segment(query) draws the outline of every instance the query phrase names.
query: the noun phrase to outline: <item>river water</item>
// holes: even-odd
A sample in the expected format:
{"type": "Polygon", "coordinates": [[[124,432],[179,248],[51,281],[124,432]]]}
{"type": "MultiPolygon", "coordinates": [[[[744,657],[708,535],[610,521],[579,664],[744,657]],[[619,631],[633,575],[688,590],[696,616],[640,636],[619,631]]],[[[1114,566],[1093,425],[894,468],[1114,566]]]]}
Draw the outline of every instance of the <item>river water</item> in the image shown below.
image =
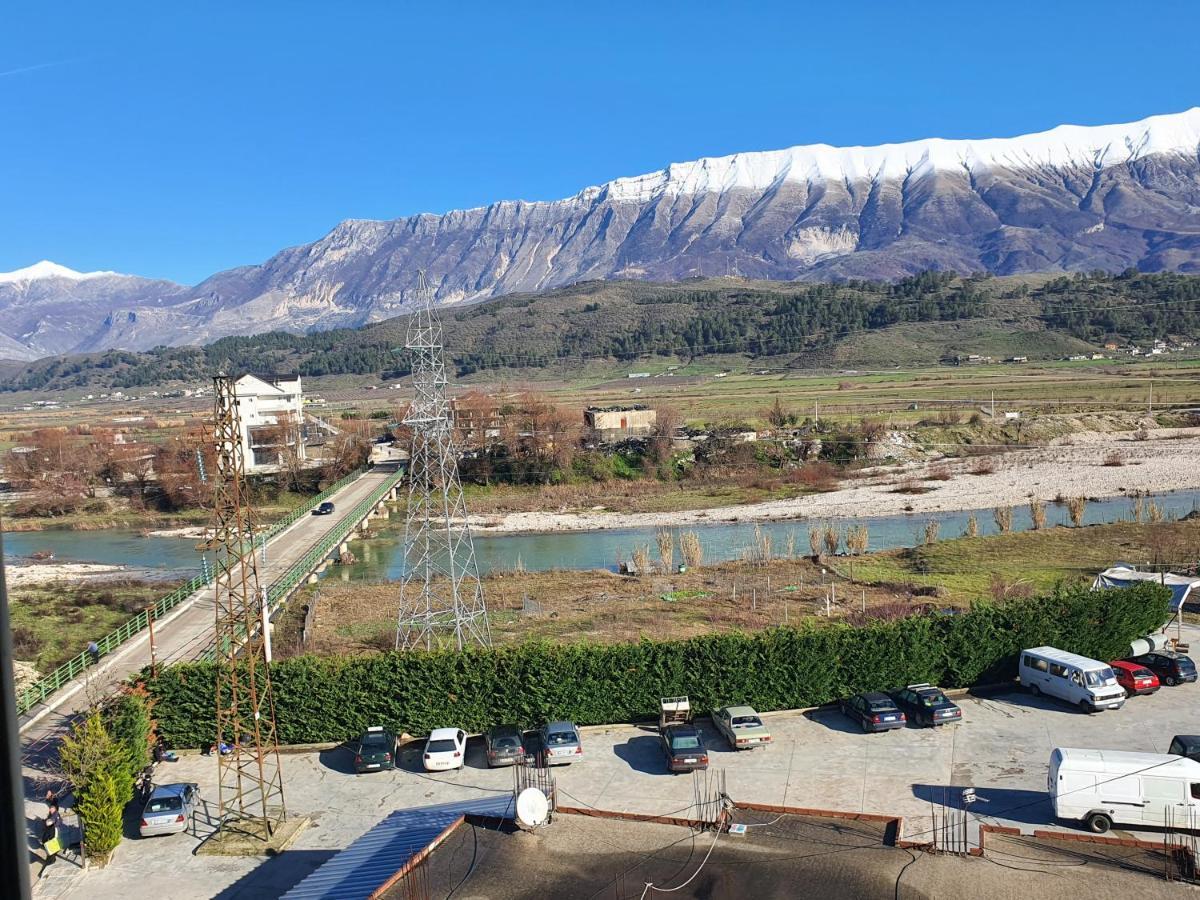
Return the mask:
{"type": "MultiPolygon", "coordinates": [[[[82,561],[115,564],[176,574],[192,573],[200,567],[194,539],[141,536],[137,531],[116,529],[100,531],[51,531],[7,533],[4,538],[5,559],[13,561],[47,549],[60,562],[82,561]]],[[[639,545],[654,545],[654,529],[637,528],[586,532],[476,535],[474,542],[480,570],[511,569],[519,564],[528,570],[613,568],[639,545]]],[[[963,535],[970,511],[916,515],[897,515],[833,521],[840,526],[863,524],[869,526],[871,551],[919,545],[927,520],[937,520],[941,539],[963,535]]],[[[359,579],[397,579],[404,573],[402,538],[397,534],[351,544],[359,563],[329,570],[336,577],[359,579]]],[[[739,558],[754,539],[754,522],[687,527],[699,534],[707,563],[739,558]]],[[[771,537],[775,553],[782,553],[792,533],[797,553],[808,553],[808,527],[817,521],[801,520],[759,524],[771,537]]],[[[1132,519],[1132,501],[1123,497],[1088,503],[1084,518],[1085,524],[1102,524],[1132,519]]],[[[1164,493],[1152,498],[1168,518],[1180,518],[1200,507],[1200,490],[1164,493]]],[[[1069,520],[1065,505],[1046,504],[1047,526],[1066,524],[1069,520]]],[[[975,511],[980,534],[994,534],[997,530],[990,508],[975,511]]],[[[1027,530],[1031,524],[1028,506],[1014,507],[1013,530],[1027,530]]]]}

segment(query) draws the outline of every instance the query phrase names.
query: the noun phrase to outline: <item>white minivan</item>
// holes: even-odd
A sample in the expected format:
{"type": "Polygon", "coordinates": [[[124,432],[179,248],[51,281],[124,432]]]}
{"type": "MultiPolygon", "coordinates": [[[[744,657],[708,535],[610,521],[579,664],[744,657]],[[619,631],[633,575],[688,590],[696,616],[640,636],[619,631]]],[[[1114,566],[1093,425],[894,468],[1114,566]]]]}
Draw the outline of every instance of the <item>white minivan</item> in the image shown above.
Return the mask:
{"type": "Polygon", "coordinates": [[[1058,748],[1052,752],[1049,765],[1048,786],[1056,817],[1081,821],[1093,832],[1104,833],[1114,824],[1193,830],[1200,828],[1200,761],[1174,755],[1103,750],[1058,748]]]}
{"type": "Polygon", "coordinates": [[[1042,646],[1021,651],[1019,663],[1019,678],[1021,685],[1029,689],[1034,695],[1045,694],[1078,706],[1086,712],[1120,708],[1124,704],[1126,696],[1124,689],[1118,684],[1113,669],[1106,663],[1050,647],[1042,646]]]}

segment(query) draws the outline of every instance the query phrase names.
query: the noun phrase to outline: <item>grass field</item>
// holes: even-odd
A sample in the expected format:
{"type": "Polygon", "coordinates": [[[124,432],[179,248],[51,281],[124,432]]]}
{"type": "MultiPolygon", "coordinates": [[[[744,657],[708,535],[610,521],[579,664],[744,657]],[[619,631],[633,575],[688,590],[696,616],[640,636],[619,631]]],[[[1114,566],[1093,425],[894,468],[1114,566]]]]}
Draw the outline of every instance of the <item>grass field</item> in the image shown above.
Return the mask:
{"type": "Polygon", "coordinates": [[[588,379],[538,385],[556,401],[571,406],[666,402],[678,408],[690,422],[759,421],[777,398],[784,408],[799,415],[855,419],[868,415],[910,424],[941,410],[956,410],[968,415],[975,411],[989,411],[994,396],[997,412],[1021,411],[1024,415],[1094,411],[1139,412],[1150,409],[1151,389],[1155,406],[1200,405],[1200,358],[1177,356],[1152,361],[1131,359],[953,367],[941,366],[889,371],[844,371],[831,375],[747,368],[745,363],[724,377],[680,373],[647,378],[588,379]]]}
{"type": "MultiPolygon", "coordinates": [[[[1081,528],[1056,527],[1042,530],[974,538],[961,537],[915,548],[867,555],[856,563],[856,577],[868,581],[937,586],[949,600],[965,602],[996,597],[1006,590],[1009,595],[1044,592],[1059,582],[1092,579],[1097,572],[1119,561],[1141,566],[1170,565],[1180,572],[1200,562],[1200,520],[1149,524],[1131,522],[1081,528]]],[[[848,568],[840,559],[835,565],[844,574],[848,568]]]]}
{"type": "MultiPolygon", "coordinates": [[[[977,600],[995,600],[1044,593],[1060,583],[1089,582],[1103,569],[1120,560],[1141,565],[1159,560],[1194,565],[1200,554],[1200,520],[1151,524],[1128,523],[946,540],[912,550],[870,554],[854,559],[775,558],[765,565],[739,561],[695,568],[685,573],[624,577],[605,571],[498,572],[483,579],[494,643],[504,644],[526,640],[623,642],[648,638],[683,638],[721,631],[758,629],[825,616],[827,608],[833,617],[857,621],[873,615],[893,615],[932,604],[966,607],[977,600]]],[[[340,582],[333,575],[292,605],[276,646],[298,653],[298,624],[303,606],[316,596],[315,629],[306,651],[321,654],[356,653],[391,649],[400,592],[396,583],[340,582]]]]}
{"type": "Polygon", "coordinates": [[[9,593],[10,611],[15,659],[33,661],[41,673],[48,672],[84,650],[89,641],[98,640],[172,590],[177,584],[171,581],[145,581],[129,579],[98,581],[81,585],[61,582],[13,588],[9,593]]]}

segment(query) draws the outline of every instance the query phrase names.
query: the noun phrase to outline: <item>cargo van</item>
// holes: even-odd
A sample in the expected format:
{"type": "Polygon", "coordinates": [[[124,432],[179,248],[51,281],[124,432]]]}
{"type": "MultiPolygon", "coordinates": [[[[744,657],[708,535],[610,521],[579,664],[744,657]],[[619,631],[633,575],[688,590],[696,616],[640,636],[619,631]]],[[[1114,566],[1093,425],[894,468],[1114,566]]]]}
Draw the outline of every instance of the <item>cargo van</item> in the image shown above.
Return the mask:
{"type": "Polygon", "coordinates": [[[1164,827],[1195,830],[1200,828],[1200,761],[1175,755],[1134,752],[1058,748],[1052,752],[1049,765],[1048,788],[1057,818],[1082,821],[1091,832],[1104,833],[1114,824],[1164,827]]]}
{"type": "Polygon", "coordinates": [[[1120,708],[1125,703],[1126,693],[1118,683],[1114,672],[1109,664],[1054,648],[1043,646],[1022,651],[1019,662],[1019,677],[1021,685],[1029,689],[1034,695],[1045,694],[1078,706],[1086,712],[1120,708]]]}

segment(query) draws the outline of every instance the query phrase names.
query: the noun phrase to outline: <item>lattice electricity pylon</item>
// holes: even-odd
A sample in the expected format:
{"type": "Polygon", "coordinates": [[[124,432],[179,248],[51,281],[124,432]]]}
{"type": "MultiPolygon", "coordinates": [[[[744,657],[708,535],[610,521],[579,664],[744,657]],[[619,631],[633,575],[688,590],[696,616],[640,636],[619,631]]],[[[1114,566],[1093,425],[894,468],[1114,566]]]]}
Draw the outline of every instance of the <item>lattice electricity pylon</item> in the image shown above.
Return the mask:
{"type": "Polygon", "coordinates": [[[266,842],[286,816],[266,639],[266,606],[258,578],[253,515],[248,501],[240,420],[233,378],[221,374],[214,378],[214,429],[215,467],[211,474],[214,506],[212,536],[196,549],[213,552],[215,559],[216,754],[218,762],[220,828],[246,833],[266,842]]]}
{"type": "Polygon", "coordinates": [[[451,406],[447,396],[447,379],[440,318],[423,271],[418,276],[416,309],[409,322],[405,347],[411,356],[414,399],[402,421],[411,431],[405,535],[405,570],[402,581],[396,643],[397,649],[434,648],[448,641],[450,632],[459,651],[471,644],[491,646],[490,628],[458,471],[451,406]]]}

